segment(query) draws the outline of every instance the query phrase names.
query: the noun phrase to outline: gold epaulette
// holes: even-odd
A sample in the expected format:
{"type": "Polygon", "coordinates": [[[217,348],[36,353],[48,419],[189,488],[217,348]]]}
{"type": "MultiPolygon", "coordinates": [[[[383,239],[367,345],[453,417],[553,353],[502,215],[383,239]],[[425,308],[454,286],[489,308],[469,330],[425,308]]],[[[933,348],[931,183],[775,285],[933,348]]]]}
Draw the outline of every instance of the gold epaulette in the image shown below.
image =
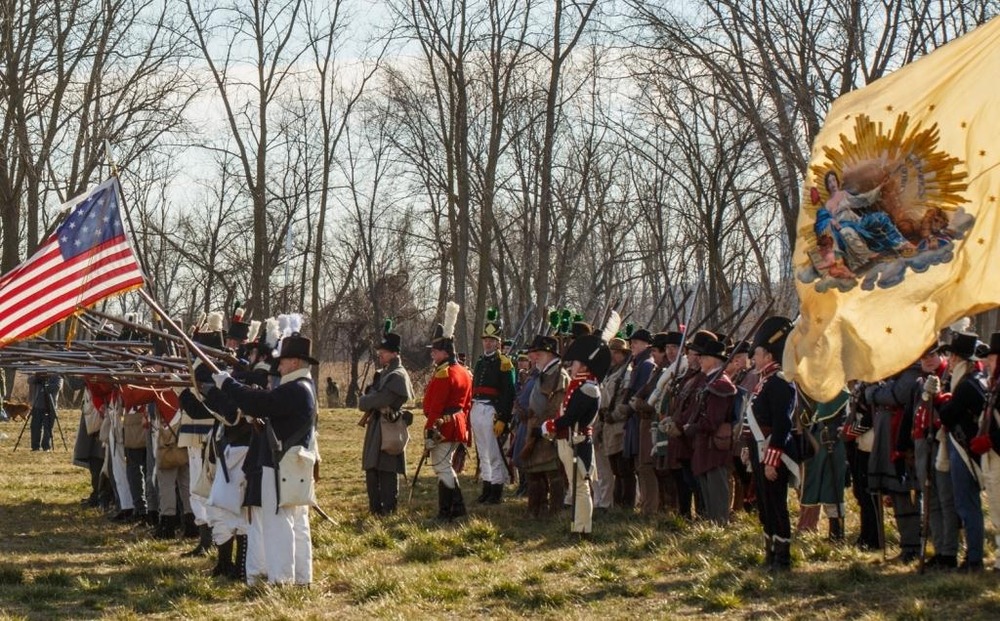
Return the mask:
{"type": "Polygon", "coordinates": [[[434,374],[434,378],[445,379],[449,377],[449,369],[450,365],[446,363],[439,366],[434,374]]]}
{"type": "Polygon", "coordinates": [[[500,364],[500,370],[505,373],[511,371],[514,367],[513,363],[510,357],[509,357],[504,354],[499,354],[500,364]]]}

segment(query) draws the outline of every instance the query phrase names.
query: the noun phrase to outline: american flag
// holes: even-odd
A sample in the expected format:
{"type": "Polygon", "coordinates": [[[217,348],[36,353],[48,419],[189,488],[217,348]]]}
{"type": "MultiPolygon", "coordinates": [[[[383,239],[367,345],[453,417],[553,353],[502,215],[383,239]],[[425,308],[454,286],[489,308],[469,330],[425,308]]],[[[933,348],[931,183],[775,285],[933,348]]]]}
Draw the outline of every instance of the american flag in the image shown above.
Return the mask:
{"type": "Polygon", "coordinates": [[[82,198],[51,236],[47,238],[34,255],[0,278],[0,346],[35,335],[75,313],[79,307],[87,307],[109,296],[143,286],[143,274],[124,231],[119,211],[119,186],[116,178],[111,178],[82,198]]]}

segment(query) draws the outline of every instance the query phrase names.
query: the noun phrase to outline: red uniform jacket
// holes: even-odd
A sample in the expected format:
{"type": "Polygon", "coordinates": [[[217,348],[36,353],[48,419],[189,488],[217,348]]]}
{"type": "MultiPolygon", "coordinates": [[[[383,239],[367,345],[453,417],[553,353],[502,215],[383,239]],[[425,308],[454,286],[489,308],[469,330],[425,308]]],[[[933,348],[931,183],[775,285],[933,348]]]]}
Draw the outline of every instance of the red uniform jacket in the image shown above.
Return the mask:
{"type": "Polygon", "coordinates": [[[425,429],[438,428],[445,441],[469,443],[469,429],[468,418],[471,405],[472,382],[470,373],[460,364],[447,362],[439,365],[427,386],[423,402],[423,409],[427,419],[425,429]],[[444,414],[453,416],[451,422],[437,426],[437,422],[444,414]]]}
{"type": "Polygon", "coordinates": [[[120,388],[126,410],[155,402],[161,420],[166,424],[171,423],[179,408],[179,397],[172,389],[155,389],[151,387],[131,384],[121,384],[120,388]]]}

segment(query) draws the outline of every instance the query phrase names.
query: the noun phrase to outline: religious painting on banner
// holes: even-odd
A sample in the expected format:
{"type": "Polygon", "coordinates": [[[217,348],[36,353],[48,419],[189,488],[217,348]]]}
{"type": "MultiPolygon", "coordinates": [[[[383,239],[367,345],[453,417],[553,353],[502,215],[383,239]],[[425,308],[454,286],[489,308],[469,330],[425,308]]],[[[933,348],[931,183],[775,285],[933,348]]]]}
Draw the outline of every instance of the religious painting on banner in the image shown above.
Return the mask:
{"type": "Polygon", "coordinates": [[[802,314],[786,344],[784,371],[811,397],[826,402],[839,394],[848,380],[875,381],[895,373],[914,361],[935,338],[939,329],[963,315],[980,312],[1000,304],[1000,283],[991,266],[1000,265],[1000,221],[997,211],[1000,188],[1000,150],[994,146],[1000,127],[1000,93],[984,77],[1000,74],[1000,20],[995,19],[926,56],[834,102],[815,141],[804,185],[793,261],[802,314]]]}

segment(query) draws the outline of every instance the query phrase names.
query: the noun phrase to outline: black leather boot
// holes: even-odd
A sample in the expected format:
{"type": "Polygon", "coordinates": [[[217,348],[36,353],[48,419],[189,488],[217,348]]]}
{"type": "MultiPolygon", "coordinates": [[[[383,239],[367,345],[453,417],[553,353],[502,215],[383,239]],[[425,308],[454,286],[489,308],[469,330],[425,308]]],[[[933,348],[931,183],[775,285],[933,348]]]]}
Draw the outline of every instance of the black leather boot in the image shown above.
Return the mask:
{"type": "Polygon", "coordinates": [[[773,542],[774,552],[774,562],[772,566],[773,570],[778,571],[788,571],[791,569],[790,546],[790,542],[785,541],[781,541],[775,538],[773,542]]]}
{"type": "Polygon", "coordinates": [[[442,481],[438,480],[438,501],[439,511],[436,517],[437,520],[446,521],[450,519],[451,515],[451,491],[442,481]]]}
{"type": "Polygon", "coordinates": [[[200,532],[196,523],[193,513],[185,513],[183,518],[184,520],[183,524],[184,528],[183,533],[183,538],[195,538],[200,536],[200,532]]]}
{"type": "Polygon", "coordinates": [[[157,528],[154,533],[154,538],[166,540],[173,539],[176,537],[176,532],[178,521],[177,515],[161,515],[157,528]]]}
{"type": "Polygon", "coordinates": [[[218,557],[216,566],[211,571],[211,576],[223,576],[228,577],[233,569],[233,565],[232,556],[234,539],[230,538],[229,540],[217,546],[217,551],[218,557]]]}
{"type": "Polygon", "coordinates": [[[843,520],[840,518],[829,518],[829,540],[838,543],[844,541],[843,520]]]}
{"type": "Polygon", "coordinates": [[[476,502],[481,503],[487,502],[492,495],[492,485],[489,483],[484,481],[482,485],[482,490],[481,494],[477,497],[476,502]]]}
{"type": "Polygon", "coordinates": [[[764,567],[769,569],[773,566],[774,562],[774,555],[773,538],[767,535],[764,535],[765,550],[765,554],[764,567]]]}
{"type": "Polygon", "coordinates": [[[181,555],[183,557],[203,557],[208,555],[212,545],[212,532],[210,526],[203,524],[198,526],[199,534],[199,542],[195,548],[181,555]]]}
{"type": "Polygon", "coordinates": [[[248,543],[248,539],[247,535],[238,535],[235,537],[236,543],[236,559],[230,575],[232,578],[241,582],[246,582],[246,566],[248,543]]]}
{"type": "Polygon", "coordinates": [[[456,485],[454,489],[450,489],[449,491],[451,495],[451,505],[450,518],[453,519],[465,516],[468,514],[465,506],[462,492],[456,479],[456,485]]]}

